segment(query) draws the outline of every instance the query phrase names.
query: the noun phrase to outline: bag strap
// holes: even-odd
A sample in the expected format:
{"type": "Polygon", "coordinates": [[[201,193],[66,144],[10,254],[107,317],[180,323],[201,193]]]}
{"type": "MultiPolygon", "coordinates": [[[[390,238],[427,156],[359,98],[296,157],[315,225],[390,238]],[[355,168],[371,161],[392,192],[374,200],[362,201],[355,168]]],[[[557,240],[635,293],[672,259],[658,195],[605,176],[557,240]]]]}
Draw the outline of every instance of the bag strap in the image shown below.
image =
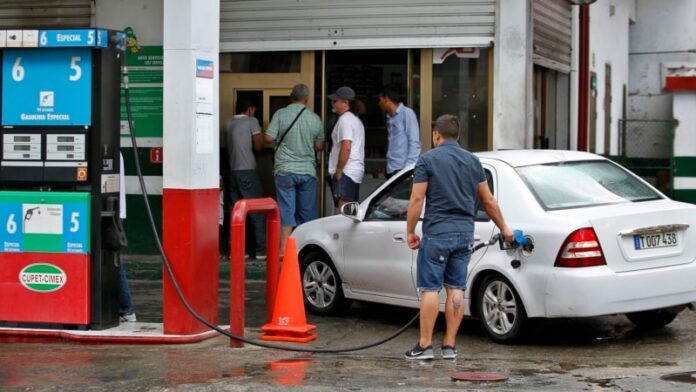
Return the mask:
{"type": "Polygon", "coordinates": [[[279,148],[286,135],[287,135],[301,115],[306,109],[306,107],[303,107],[299,113],[297,115],[293,121],[283,134],[278,141],[276,145],[276,150],[279,148]]]}

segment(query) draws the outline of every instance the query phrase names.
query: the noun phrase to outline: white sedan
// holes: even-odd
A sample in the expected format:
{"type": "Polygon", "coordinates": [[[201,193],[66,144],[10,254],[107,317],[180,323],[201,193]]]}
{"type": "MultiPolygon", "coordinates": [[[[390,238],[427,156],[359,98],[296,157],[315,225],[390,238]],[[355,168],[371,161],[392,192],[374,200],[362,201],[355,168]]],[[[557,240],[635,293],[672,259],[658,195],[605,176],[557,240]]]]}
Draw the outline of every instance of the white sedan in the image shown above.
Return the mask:
{"type": "MultiPolygon", "coordinates": [[[[597,155],[576,151],[519,150],[477,153],[509,227],[521,230],[532,240],[533,249],[502,249],[497,245],[482,248],[471,255],[465,294],[467,315],[478,317],[485,332],[494,341],[507,343],[519,340],[529,328],[533,318],[582,317],[624,313],[636,326],[652,328],[668,325],[689,303],[696,301],[696,206],[671,200],[644,181],[615,163],[597,155]]],[[[341,214],[320,219],[299,226],[293,234],[298,243],[305,302],[307,309],[316,314],[332,314],[345,309],[352,299],[417,308],[419,304],[416,287],[416,252],[406,246],[406,213],[412,182],[413,166],[390,179],[360,203],[346,204],[341,214]]],[[[475,224],[475,242],[486,242],[499,231],[481,209],[475,224]]],[[[441,309],[444,310],[444,290],[441,294],[441,309]]]]}

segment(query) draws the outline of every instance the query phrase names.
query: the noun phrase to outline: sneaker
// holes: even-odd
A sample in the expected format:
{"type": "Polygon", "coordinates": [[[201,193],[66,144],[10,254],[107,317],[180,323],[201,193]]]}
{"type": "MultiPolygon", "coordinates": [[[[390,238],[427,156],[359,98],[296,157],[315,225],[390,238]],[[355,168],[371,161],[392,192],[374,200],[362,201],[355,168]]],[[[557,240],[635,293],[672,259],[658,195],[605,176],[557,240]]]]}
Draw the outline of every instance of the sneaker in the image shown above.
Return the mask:
{"type": "Polygon", "coordinates": [[[443,346],[441,347],[442,357],[444,359],[455,359],[457,356],[457,351],[455,347],[453,346],[443,346]]]}
{"type": "Polygon", "coordinates": [[[132,313],[125,314],[120,316],[120,322],[136,322],[136,316],[134,312],[130,312],[132,313]]]}
{"type": "Polygon", "coordinates": [[[265,260],[267,259],[267,255],[264,253],[257,253],[255,257],[256,260],[265,260]]]}
{"type": "Polygon", "coordinates": [[[424,348],[420,347],[419,342],[414,347],[405,354],[405,358],[409,360],[418,360],[433,359],[434,357],[433,353],[432,346],[429,346],[424,348]]]}

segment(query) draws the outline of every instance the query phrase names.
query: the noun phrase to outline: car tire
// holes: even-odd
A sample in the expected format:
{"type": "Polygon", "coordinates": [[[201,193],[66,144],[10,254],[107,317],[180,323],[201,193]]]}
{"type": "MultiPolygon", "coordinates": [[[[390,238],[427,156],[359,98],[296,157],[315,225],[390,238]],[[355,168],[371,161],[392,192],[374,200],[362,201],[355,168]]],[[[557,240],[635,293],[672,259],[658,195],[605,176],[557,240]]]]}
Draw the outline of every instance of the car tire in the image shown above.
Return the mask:
{"type": "Polygon", "coordinates": [[[483,330],[490,339],[498,343],[509,344],[517,343],[524,338],[528,329],[530,322],[527,317],[525,308],[517,292],[507,279],[497,274],[487,276],[477,290],[476,307],[479,320],[483,330]]]}
{"type": "Polygon", "coordinates": [[[676,318],[677,314],[676,312],[665,310],[667,309],[656,309],[646,311],[627,313],[626,316],[633,324],[640,328],[647,329],[655,329],[663,327],[672,322],[676,318]]]}
{"type": "Polygon", "coordinates": [[[300,268],[300,272],[302,281],[304,302],[306,307],[311,313],[319,315],[333,315],[338,314],[347,309],[350,303],[344,296],[341,279],[335,267],[329,257],[322,252],[311,252],[302,257],[300,268]]]}

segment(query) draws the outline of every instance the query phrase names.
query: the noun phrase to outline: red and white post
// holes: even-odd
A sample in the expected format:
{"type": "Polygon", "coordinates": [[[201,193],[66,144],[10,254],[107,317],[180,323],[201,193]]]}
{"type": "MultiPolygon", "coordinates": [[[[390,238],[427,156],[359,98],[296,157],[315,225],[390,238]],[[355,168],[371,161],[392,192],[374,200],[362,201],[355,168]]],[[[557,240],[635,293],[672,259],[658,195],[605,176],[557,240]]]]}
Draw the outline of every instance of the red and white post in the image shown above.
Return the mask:
{"type": "MultiPolygon", "coordinates": [[[[218,324],[218,272],[219,162],[218,121],[219,115],[218,63],[219,51],[219,0],[167,0],[164,4],[164,103],[163,114],[164,130],[163,153],[163,227],[164,247],[178,282],[187,300],[198,313],[213,324],[218,324]]],[[[206,327],[194,319],[186,310],[176,294],[171,281],[165,271],[164,275],[163,300],[164,334],[195,334],[205,331],[206,327]]]]}

